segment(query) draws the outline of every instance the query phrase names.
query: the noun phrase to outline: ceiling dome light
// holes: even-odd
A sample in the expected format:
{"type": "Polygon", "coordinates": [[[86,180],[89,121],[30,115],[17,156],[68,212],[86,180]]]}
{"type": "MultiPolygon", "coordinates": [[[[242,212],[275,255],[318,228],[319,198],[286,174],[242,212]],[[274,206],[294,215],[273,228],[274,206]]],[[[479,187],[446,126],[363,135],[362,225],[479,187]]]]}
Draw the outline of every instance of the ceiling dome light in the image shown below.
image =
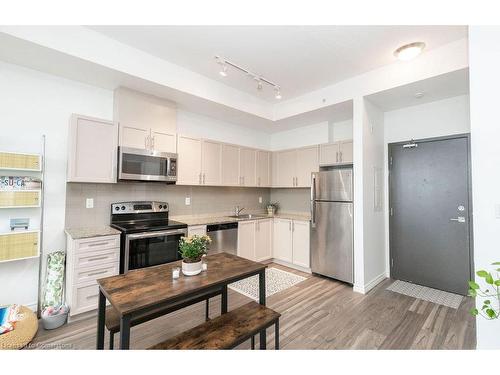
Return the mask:
{"type": "Polygon", "coordinates": [[[222,64],[221,67],[221,69],[219,73],[221,76],[226,77],[227,75],[227,66],[224,64],[222,64]]]}
{"type": "Polygon", "coordinates": [[[394,52],[394,56],[396,56],[399,60],[406,61],[410,60],[416,57],[422,52],[425,47],[425,43],[421,42],[415,42],[400,47],[394,52]]]}

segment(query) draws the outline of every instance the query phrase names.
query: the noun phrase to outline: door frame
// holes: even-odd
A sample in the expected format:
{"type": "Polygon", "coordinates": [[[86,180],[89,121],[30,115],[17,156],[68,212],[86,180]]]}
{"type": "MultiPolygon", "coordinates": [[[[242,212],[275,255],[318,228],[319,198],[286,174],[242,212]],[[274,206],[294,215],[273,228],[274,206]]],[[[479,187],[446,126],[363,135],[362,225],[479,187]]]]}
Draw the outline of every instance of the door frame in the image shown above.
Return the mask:
{"type": "MultiPolygon", "coordinates": [[[[471,150],[470,133],[462,133],[436,137],[413,139],[411,141],[418,143],[465,138],[467,145],[467,172],[468,206],[469,210],[468,214],[469,220],[468,226],[469,236],[469,279],[474,279],[474,259],[473,236],[473,213],[472,190],[471,150]]],[[[392,245],[392,217],[390,214],[390,210],[392,206],[392,202],[391,193],[392,189],[391,166],[391,157],[392,159],[391,147],[406,145],[410,140],[396,142],[388,143],[388,157],[387,161],[388,175],[388,210],[387,214],[389,219],[389,237],[389,275],[392,279],[393,273],[393,266],[392,261],[394,251],[392,245]]]]}

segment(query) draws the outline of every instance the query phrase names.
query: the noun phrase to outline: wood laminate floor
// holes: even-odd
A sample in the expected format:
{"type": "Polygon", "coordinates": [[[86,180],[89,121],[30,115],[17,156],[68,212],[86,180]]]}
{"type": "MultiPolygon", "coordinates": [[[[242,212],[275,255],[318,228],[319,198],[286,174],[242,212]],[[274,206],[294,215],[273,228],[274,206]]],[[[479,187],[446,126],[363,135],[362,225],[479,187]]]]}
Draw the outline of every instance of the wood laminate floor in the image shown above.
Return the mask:
{"type": "MultiPolygon", "coordinates": [[[[268,297],[267,305],[282,314],[280,321],[280,339],[281,349],[474,349],[476,345],[475,328],[475,320],[467,313],[473,305],[472,299],[466,297],[458,310],[395,293],[385,290],[392,280],[387,279],[365,295],[353,292],[351,286],[325,278],[305,274],[273,263],[271,266],[306,276],[306,280],[284,291],[268,297]]],[[[204,322],[205,303],[200,303],[132,328],[131,333],[131,349],[143,349],[204,322]]],[[[41,327],[33,342],[34,347],[44,348],[87,349],[95,349],[96,341],[96,314],[92,314],[52,331],[44,331],[41,327]]],[[[229,310],[237,307],[251,300],[229,288],[229,310]]],[[[211,300],[210,313],[212,317],[220,314],[220,297],[211,300]]],[[[268,329],[268,349],[273,349],[274,337],[273,329],[268,329]]],[[[109,334],[106,330],[105,348],[108,347],[109,334]]],[[[239,348],[249,350],[249,343],[244,343],[239,348]]],[[[115,347],[118,347],[118,335],[115,335],[115,347]]]]}

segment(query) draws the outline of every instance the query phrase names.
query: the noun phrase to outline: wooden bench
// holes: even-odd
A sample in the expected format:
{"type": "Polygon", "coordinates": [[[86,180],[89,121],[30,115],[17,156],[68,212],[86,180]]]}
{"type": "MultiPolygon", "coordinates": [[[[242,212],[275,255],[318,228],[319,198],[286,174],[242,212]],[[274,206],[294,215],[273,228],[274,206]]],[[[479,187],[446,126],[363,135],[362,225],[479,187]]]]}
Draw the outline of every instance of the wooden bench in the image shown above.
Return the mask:
{"type": "MultiPolygon", "coordinates": [[[[279,318],[281,315],[273,310],[255,302],[250,303],[217,317],[165,341],[148,348],[154,350],[187,349],[187,350],[198,349],[206,349],[210,350],[219,349],[231,349],[250,339],[252,343],[252,349],[254,349],[254,336],[259,333],[266,330],[270,326],[275,325],[275,349],[279,350],[279,318]]],[[[261,349],[265,349],[265,342],[260,345],[261,349]]]]}
{"type": "MultiPolygon", "coordinates": [[[[206,301],[205,314],[205,319],[209,321],[209,299],[222,294],[222,290],[218,290],[210,293],[203,293],[175,303],[146,311],[133,318],[130,323],[131,327],[135,326],[173,312],[188,306],[204,301],[206,301]]],[[[114,335],[120,331],[120,314],[111,306],[106,307],[105,322],[105,327],[109,330],[110,334],[109,349],[112,350],[114,346],[114,335]]],[[[221,299],[221,311],[223,302],[221,299]]]]}

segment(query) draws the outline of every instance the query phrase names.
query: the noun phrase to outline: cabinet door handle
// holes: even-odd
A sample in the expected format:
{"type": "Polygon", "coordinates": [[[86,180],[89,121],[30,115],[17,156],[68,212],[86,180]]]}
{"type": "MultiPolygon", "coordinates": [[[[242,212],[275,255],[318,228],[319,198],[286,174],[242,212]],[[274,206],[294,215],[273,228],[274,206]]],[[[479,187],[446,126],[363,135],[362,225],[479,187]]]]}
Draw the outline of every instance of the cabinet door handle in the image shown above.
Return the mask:
{"type": "Polygon", "coordinates": [[[259,187],[261,182],[260,181],[260,175],[258,178],[258,185],[259,187]]]}
{"type": "Polygon", "coordinates": [[[154,149],[155,145],[155,139],[154,137],[150,137],[151,141],[151,149],[154,149]]]}
{"type": "Polygon", "coordinates": [[[202,175],[203,174],[199,173],[199,183],[201,186],[202,182],[202,175]]]}
{"type": "Polygon", "coordinates": [[[339,155],[340,162],[342,162],[342,150],[341,152],[340,150],[339,155]]]}
{"type": "Polygon", "coordinates": [[[292,231],[292,227],[291,226],[292,222],[290,220],[289,225],[289,231],[292,231]]]}
{"type": "Polygon", "coordinates": [[[90,243],[86,246],[92,247],[104,245],[105,245],[109,242],[99,242],[97,243],[90,243]]]}
{"type": "Polygon", "coordinates": [[[90,258],[89,257],[88,262],[93,261],[101,260],[106,259],[109,257],[107,256],[103,256],[101,257],[90,258]]]}
{"type": "Polygon", "coordinates": [[[203,173],[203,184],[205,184],[205,173],[203,173]]]}
{"type": "Polygon", "coordinates": [[[144,139],[144,145],[145,149],[148,149],[148,139],[147,135],[144,139]]]}
{"type": "Polygon", "coordinates": [[[101,274],[107,273],[107,270],[101,270],[103,271],[92,272],[87,274],[87,276],[93,276],[101,274]]]}
{"type": "Polygon", "coordinates": [[[98,297],[98,294],[96,294],[92,295],[86,296],[86,299],[90,299],[98,297]]]}
{"type": "Polygon", "coordinates": [[[339,153],[337,150],[336,155],[336,162],[339,162],[339,153]]]}

